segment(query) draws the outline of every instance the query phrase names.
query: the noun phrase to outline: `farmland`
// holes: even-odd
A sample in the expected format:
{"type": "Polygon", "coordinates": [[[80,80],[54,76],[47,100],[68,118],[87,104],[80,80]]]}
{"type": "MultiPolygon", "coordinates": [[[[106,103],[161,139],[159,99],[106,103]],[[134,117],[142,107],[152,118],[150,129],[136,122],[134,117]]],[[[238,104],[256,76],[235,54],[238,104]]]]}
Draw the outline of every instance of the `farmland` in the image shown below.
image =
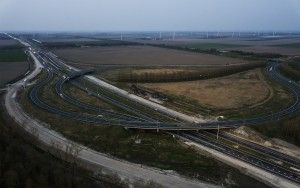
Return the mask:
{"type": "MultiPolygon", "coordinates": [[[[166,94],[170,100],[164,105],[189,114],[202,113],[206,114],[208,109],[212,114],[226,114],[229,118],[233,112],[237,116],[252,116],[257,106],[259,106],[259,112],[265,112],[263,109],[266,102],[271,108],[273,104],[273,89],[266,81],[260,69],[254,69],[265,65],[260,62],[201,53],[196,53],[179,50],[169,49],[150,46],[142,46],[137,46],[92,47],[88,48],[72,48],[56,49],[55,53],[60,57],[72,64],[81,68],[95,68],[100,77],[103,77],[126,89],[130,90],[128,83],[133,83],[155,92],[166,94]],[[235,111],[243,108],[247,109],[244,114],[236,113],[235,111]],[[172,103],[179,100],[180,105],[172,103]]],[[[281,101],[290,99],[286,93],[279,94],[276,89],[276,100],[281,101]]],[[[234,44],[230,47],[236,47],[240,44],[234,44]]],[[[282,109],[282,105],[277,107],[282,109]]]]}
{"type": "Polygon", "coordinates": [[[6,39],[4,40],[0,40],[0,73],[1,77],[0,82],[0,87],[3,87],[6,83],[11,81],[15,79],[21,75],[26,73],[29,65],[26,61],[27,57],[24,52],[22,48],[18,43],[13,40],[6,39]]]}
{"type": "Polygon", "coordinates": [[[55,50],[55,53],[60,57],[68,61],[83,64],[90,64],[99,65],[103,64],[110,65],[180,65],[184,66],[189,65],[209,65],[213,66],[220,65],[233,65],[249,63],[245,60],[223,57],[206,54],[201,54],[182,51],[167,49],[153,47],[147,46],[121,46],[115,47],[106,47],[86,48],[82,49],[78,48],[70,49],[63,49],[55,50]]]}
{"type": "Polygon", "coordinates": [[[285,44],[273,45],[275,46],[287,48],[294,48],[299,49],[300,47],[300,43],[287,43],[289,44],[285,44]]]}
{"type": "MultiPolygon", "coordinates": [[[[278,45],[294,43],[299,43],[300,39],[298,38],[291,38],[275,39],[277,38],[265,40],[261,39],[258,40],[249,38],[223,38],[195,39],[191,39],[181,38],[183,39],[165,40],[148,40],[147,43],[154,44],[163,44],[179,46],[189,45],[204,44],[212,44],[225,45],[229,45],[228,47],[232,47],[231,45],[245,46],[256,46],[254,45],[263,46],[278,45]]],[[[133,40],[143,43],[145,43],[145,40],[133,40]]]]}
{"type": "Polygon", "coordinates": [[[0,40],[0,48],[4,47],[17,46],[21,46],[21,47],[23,46],[19,45],[19,43],[14,40],[8,39],[2,39],[4,40],[0,40]]]}
{"type": "Polygon", "coordinates": [[[184,47],[197,48],[202,50],[211,48],[221,50],[238,50],[250,52],[261,53],[276,53],[284,55],[300,55],[299,47],[300,39],[298,38],[269,39],[267,40],[259,39],[259,40],[243,38],[239,39],[240,38],[217,38],[213,39],[186,39],[166,40],[150,41],[136,40],[141,43],[156,44],[154,45],[163,44],[173,46],[184,47]]]}
{"type": "Polygon", "coordinates": [[[232,48],[232,50],[242,50],[246,52],[250,52],[267,53],[275,53],[285,55],[300,55],[300,53],[299,49],[295,48],[289,48],[278,46],[251,46],[247,47],[237,48],[232,48]]]}
{"type": "Polygon", "coordinates": [[[220,50],[225,49],[236,48],[245,47],[246,45],[231,44],[213,43],[196,43],[192,44],[188,44],[184,46],[191,48],[204,49],[202,50],[209,49],[218,49],[220,50]]]}
{"type": "Polygon", "coordinates": [[[85,48],[89,47],[106,46],[119,46],[136,45],[136,43],[124,41],[116,40],[103,39],[83,38],[68,38],[64,39],[52,39],[42,40],[40,41],[42,46],[49,48],[57,49],[66,48],[85,48]]]}
{"type": "Polygon", "coordinates": [[[7,49],[5,50],[0,50],[0,62],[17,62],[24,61],[28,58],[27,57],[23,51],[22,49],[11,49],[7,50],[7,49]]]}
{"type": "Polygon", "coordinates": [[[0,82],[0,87],[1,87],[5,86],[3,85],[11,81],[21,75],[25,73],[27,73],[26,72],[28,68],[28,63],[26,62],[0,62],[0,73],[1,77],[0,82]]]}

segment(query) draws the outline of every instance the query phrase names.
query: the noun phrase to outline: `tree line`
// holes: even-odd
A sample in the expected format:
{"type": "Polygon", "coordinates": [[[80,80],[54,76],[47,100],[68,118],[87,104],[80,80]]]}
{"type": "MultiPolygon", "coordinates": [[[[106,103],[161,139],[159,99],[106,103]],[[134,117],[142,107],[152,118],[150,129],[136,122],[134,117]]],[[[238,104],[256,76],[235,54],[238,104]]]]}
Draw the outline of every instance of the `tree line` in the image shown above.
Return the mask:
{"type": "Polygon", "coordinates": [[[205,79],[214,78],[229,75],[240,72],[260,67],[265,66],[265,63],[250,63],[252,64],[248,64],[239,66],[225,66],[221,68],[217,68],[212,70],[202,71],[204,70],[196,70],[192,71],[187,69],[186,71],[182,71],[172,72],[162,71],[159,73],[152,73],[148,72],[142,73],[136,73],[132,70],[131,70],[127,72],[119,72],[118,76],[117,77],[117,81],[121,82],[144,83],[168,82],[191,81],[205,79]]]}
{"type": "Polygon", "coordinates": [[[299,81],[300,79],[300,70],[298,70],[290,64],[288,63],[283,63],[282,65],[281,63],[280,70],[281,72],[288,77],[294,80],[299,81]]]}

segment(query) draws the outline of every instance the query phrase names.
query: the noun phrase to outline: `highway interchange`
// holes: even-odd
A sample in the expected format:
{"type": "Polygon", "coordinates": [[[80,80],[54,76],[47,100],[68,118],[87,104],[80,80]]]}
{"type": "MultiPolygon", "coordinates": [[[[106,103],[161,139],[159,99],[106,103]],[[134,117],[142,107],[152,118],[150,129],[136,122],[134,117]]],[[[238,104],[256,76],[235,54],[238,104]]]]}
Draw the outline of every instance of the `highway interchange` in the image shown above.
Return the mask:
{"type": "Polygon", "coordinates": [[[120,125],[126,128],[141,129],[163,130],[163,131],[205,146],[250,164],[271,173],[289,180],[296,183],[300,183],[300,160],[271,149],[227,134],[221,131],[217,138],[209,129],[235,128],[244,125],[250,125],[259,124],[271,121],[276,121],[293,115],[299,111],[300,107],[300,103],[299,99],[300,93],[300,88],[296,83],[284,77],[279,73],[278,68],[279,64],[271,61],[265,69],[270,78],[284,86],[293,94],[295,99],[292,105],[287,108],[277,112],[247,119],[217,121],[213,121],[197,123],[187,123],[165,114],[160,113],[137,102],[133,101],[107,89],[95,86],[83,75],[87,72],[83,71],[70,69],[65,63],[46,50],[29,48],[30,50],[39,61],[43,64],[46,76],[33,86],[29,93],[29,99],[38,107],[48,112],[64,117],[98,126],[120,125]],[[46,102],[40,97],[42,90],[49,82],[54,81],[54,78],[58,78],[55,82],[55,89],[56,95],[66,102],[82,109],[95,112],[90,114],[67,111],[51,105],[46,102]],[[105,102],[120,109],[118,112],[102,109],[94,105],[88,104],[73,97],[64,92],[64,87],[67,83],[85,92],[91,96],[96,97],[105,102]],[[84,82],[89,82],[89,84],[84,84],[84,82]]]}
{"type": "MultiPolygon", "coordinates": [[[[44,63],[48,72],[48,79],[44,82],[40,82],[31,93],[31,100],[37,105],[47,111],[60,115],[70,117],[74,117],[75,113],[66,112],[46,104],[39,100],[38,90],[49,82],[53,78],[53,74],[59,75],[59,73],[64,74],[56,84],[56,92],[58,96],[70,103],[84,109],[88,109],[93,110],[105,115],[105,117],[118,117],[110,121],[105,119],[103,116],[99,117],[98,115],[89,115],[89,118],[83,117],[79,114],[76,114],[77,120],[86,121],[97,124],[100,123],[114,125],[120,125],[127,128],[165,130],[199,130],[230,128],[235,128],[244,125],[251,125],[260,124],[273,121],[278,121],[293,115],[299,111],[300,107],[300,102],[299,98],[300,94],[300,89],[297,84],[282,76],[278,71],[278,63],[270,63],[266,69],[270,78],[284,86],[293,94],[295,99],[293,104],[287,108],[280,111],[252,118],[231,120],[215,121],[211,121],[198,123],[174,122],[164,122],[151,119],[153,118],[148,117],[138,110],[146,107],[134,102],[129,106],[112,97],[121,98],[118,94],[107,91],[102,88],[97,89],[97,91],[94,91],[73,80],[80,77],[81,72],[68,72],[70,73],[60,72],[64,69],[63,65],[55,64],[55,60],[44,52],[39,52],[38,58],[43,62],[51,62],[51,64],[44,63]],[[104,112],[105,110],[99,108],[85,103],[66,95],[63,90],[63,85],[69,81],[73,85],[91,95],[120,108],[126,112],[135,114],[130,116],[127,114],[117,114],[110,112],[104,112]],[[138,107],[137,109],[130,106],[138,107]]],[[[174,121],[174,117],[169,119],[174,121]]],[[[84,76],[84,71],[81,76],[84,76]]]]}

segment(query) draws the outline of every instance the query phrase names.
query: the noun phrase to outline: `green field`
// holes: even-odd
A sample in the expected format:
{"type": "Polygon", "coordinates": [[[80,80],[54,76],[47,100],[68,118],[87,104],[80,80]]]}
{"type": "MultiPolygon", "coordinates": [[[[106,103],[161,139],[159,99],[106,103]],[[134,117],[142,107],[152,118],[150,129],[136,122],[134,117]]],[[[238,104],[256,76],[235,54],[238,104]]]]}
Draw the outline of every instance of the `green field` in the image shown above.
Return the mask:
{"type": "Polygon", "coordinates": [[[288,43],[290,44],[286,44],[272,45],[276,47],[293,48],[298,48],[296,49],[300,48],[300,43],[288,43]]]}
{"type": "Polygon", "coordinates": [[[0,50],[0,62],[23,62],[27,60],[27,56],[26,55],[22,49],[13,49],[9,50],[0,50]]]}

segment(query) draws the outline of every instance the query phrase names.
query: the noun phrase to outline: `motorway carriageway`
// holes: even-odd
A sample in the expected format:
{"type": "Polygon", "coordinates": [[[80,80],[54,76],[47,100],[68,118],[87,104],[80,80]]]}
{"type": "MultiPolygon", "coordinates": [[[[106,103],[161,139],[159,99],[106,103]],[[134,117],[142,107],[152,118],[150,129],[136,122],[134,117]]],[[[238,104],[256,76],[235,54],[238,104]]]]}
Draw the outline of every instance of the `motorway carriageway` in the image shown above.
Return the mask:
{"type": "MultiPolygon", "coordinates": [[[[73,72],[69,73],[68,76],[60,76],[60,80],[56,84],[56,91],[59,96],[68,102],[83,109],[99,110],[99,108],[84,103],[66,95],[63,91],[63,84],[70,82],[78,88],[86,92],[90,95],[96,97],[133,115],[117,114],[112,113],[106,115],[110,116],[107,121],[105,122],[117,125],[121,125],[127,128],[138,129],[148,129],[171,130],[199,130],[212,129],[235,128],[244,125],[252,125],[261,124],[274,121],[275,120],[277,121],[291,116],[298,112],[300,108],[300,102],[299,98],[300,94],[300,90],[298,85],[279,74],[278,69],[279,63],[270,63],[267,68],[267,71],[270,78],[284,86],[293,94],[295,99],[293,104],[289,107],[280,111],[252,118],[232,120],[216,121],[200,123],[187,123],[177,122],[172,118],[168,118],[172,121],[167,122],[159,120],[153,121],[153,118],[148,118],[144,111],[138,109],[154,110],[145,107],[133,101],[129,102],[129,104],[120,103],[121,96],[118,96],[118,94],[107,91],[102,88],[98,88],[96,92],[85,86],[71,77],[75,73],[73,72]],[[117,117],[113,119],[108,120],[113,117],[117,117]]],[[[64,69],[60,64],[55,64],[55,61],[51,59],[51,57],[47,57],[46,53],[43,53],[43,60],[48,58],[51,66],[53,67],[47,70],[52,70],[57,74],[64,69]]],[[[95,124],[100,123],[106,118],[89,115],[89,121],[86,117],[81,119],[83,121],[87,121],[95,124]]],[[[40,105],[44,110],[51,109],[51,113],[54,113],[62,115],[66,115],[66,113],[61,113],[61,110],[55,111],[55,107],[45,106],[40,105]]],[[[38,94],[33,99],[38,106],[38,94]]],[[[70,117],[74,117],[74,114],[71,114],[70,117]]],[[[79,114],[75,116],[82,116],[79,114]]],[[[65,75],[65,72],[61,73],[65,75]]]]}
{"type": "MultiPolygon", "coordinates": [[[[254,124],[274,120],[274,117],[280,119],[291,115],[299,110],[299,89],[297,85],[279,74],[278,71],[278,63],[270,63],[267,68],[270,77],[276,81],[286,86],[295,96],[295,101],[292,106],[279,112],[260,117],[242,120],[234,120],[223,122],[210,122],[200,126],[196,124],[188,126],[184,123],[178,122],[161,122],[158,120],[141,113],[137,108],[133,108],[116,100],[108,93],[102,92],[101,94],[87,89],[79,82],[77,82],[69,77],[73,73],[69,73],[66,77],[66,69],[58,63],[53,60],[47,60],[52,57],[49,57],[44,53],[39,55],[40,60],[42,60],[44,65],[48,65],[46,68],[48,75],[46,79],[40,82],[34,87],[30,93],[30,97],[35,104],[40,107],[49,112],[59,114],[62,116],[85,122],[88,122],[93,124],[108,125],[116,124],[117,125],[122,125],[128,128],[155,129],[170,130],[195,130],[202,129],[207,126],[211,128],[225,128],[225,124],[229,124],[226,128],[230,127],[234,127],[246,124],[254,124]],[[104,117],[99,117],[96,115],[82,115],[77,113],[64,111],[50,106],[39,99],[39,90],[47,84],[53,77],[53,73],[57,74],[60,78],[55,87],[58,96],[70,103],[85,109],[94,110],[100,110],[96,107],[79,101],[67,95],[63,91],[63,84],[70,82],[80,89],[113,105],[116,105],[131,114],[135,113],[136,116],[111,112],[105,115],[109,117],[108,119],[104,117]]],[[[295,171],[288,167],[267,161],[264,158],[255,156],[251,153],[230,147],[226,144],[215,140],[208,132],[203,133],[185,132],[173,132],[171,134],[176,134],[192,141],[221,152],[232,157],[236,158],[263,169],[267,171],[295,182],[300,183],[299,172],[295,171]]],[[[299,160],[293,158],[280,153],[273,150],[244,141],[243,147],[252,149],[262,154],[266,152],[270,154],[274,160],[283,162],[297,169],[299,168],[299,160]]],[[[221,139],[226,139],[233,142],[235,140],[224,135],[220,134],[221,139]]]]}

